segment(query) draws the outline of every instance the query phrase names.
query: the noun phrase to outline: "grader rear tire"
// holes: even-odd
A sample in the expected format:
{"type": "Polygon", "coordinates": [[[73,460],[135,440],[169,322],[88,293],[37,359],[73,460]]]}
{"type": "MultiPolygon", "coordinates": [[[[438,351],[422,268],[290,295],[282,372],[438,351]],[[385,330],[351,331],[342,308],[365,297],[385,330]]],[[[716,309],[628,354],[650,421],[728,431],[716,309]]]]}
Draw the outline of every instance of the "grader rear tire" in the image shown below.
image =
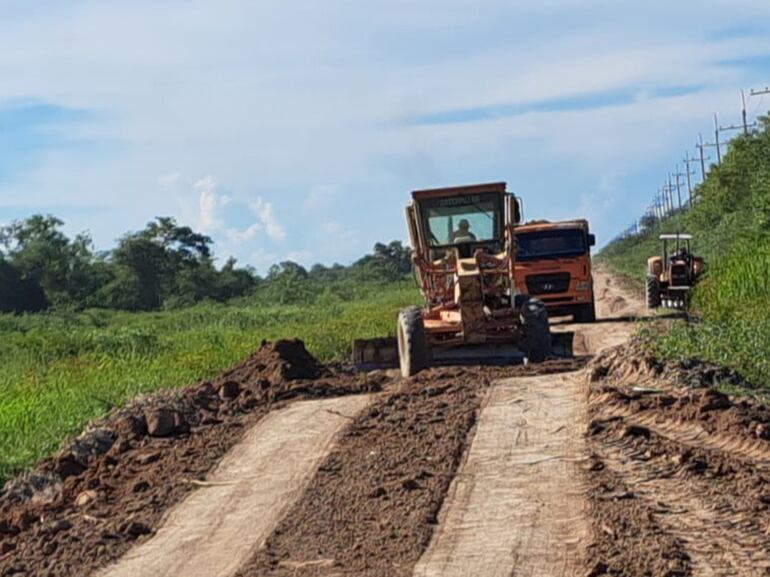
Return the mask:
{"type": "Polygon", "coordinates": [[[400,370],[403,377],[408,378],[429,366],[429,353],[422,315],[421,307],[411,307],[401,311],[398,320],[398,346],[400,370]]]}
{"type": "Polygon", "coordinates": [[[661,305],[661,300],[659,282],[657,278],[653,276],[647,276],[646,281],[646,303],[648,309],[658,309],[661,305]]]}
{"type": "Polygon", "coordinates": [[[528,361],[537,363],[545,361],[551,355],[551,337],[547,311],[545,305],[541,300],[524,296],[519,296],[516,303],[519,310],[520,321],[523,326],[523,336],[521,347],[528,361]]]}

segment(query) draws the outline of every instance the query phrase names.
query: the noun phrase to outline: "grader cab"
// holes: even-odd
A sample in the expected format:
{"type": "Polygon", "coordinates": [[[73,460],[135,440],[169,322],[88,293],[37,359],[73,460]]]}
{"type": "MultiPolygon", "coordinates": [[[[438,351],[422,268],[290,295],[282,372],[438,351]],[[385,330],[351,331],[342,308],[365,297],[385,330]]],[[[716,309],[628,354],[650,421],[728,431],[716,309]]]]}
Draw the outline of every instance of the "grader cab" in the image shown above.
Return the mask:
{"type": "MultiPolygon", "coordinates": [[[[487,184],[415,191],[405,212],[412,248],[416,278],[425,301],[423,305],[405,309],[398,315],[397,338],[354,342],[354,360],[358,366],[381,366],[397,359],[403,375],[408,377],[434,364],[451,364],[467,362],[502,363],[525,359],[534,362],[544,361],[552,352],[552,341],[546,309],[541,301],[515,292],[514,273],[514,228],[521,220],[520,206],[516,197],[506,192],[506,183],[487,184]]],[[[560,353],[569,348],[570,333],[559,333],[554,346],[560,353]]]]}
{"type": "Polygon", "coordinates": [[[692,236],[688,234],[678,233],[674,234],[664,234],[659,237],[662,242],[662,254],[648,258],[646,284],[646,300],[648,308],[653,309],[663,306],[668,308],[683,309],[688,308],[691,291],[704,270],[704,262],[702,258],[692,254],[691,249],[692,236]]]}

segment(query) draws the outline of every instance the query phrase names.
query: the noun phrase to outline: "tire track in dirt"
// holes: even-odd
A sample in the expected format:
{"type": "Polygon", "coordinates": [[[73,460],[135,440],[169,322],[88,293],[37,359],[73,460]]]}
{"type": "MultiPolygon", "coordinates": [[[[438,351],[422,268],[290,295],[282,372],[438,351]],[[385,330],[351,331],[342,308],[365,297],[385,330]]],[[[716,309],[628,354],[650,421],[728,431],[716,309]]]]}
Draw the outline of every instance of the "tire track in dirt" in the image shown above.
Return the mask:
{"type": "Polygon", "coordinates": [[[582,566],[582,552],[587,540],[588,530],[579,480],[579,463],[583,458],[582,418],[580,407],[583,396],[576,380],[568,375],[523,378],[506,380],[493,387],[481,412],[477,429],[466,459],[451,486],[438,528],[428,549],[414,570],[415,577],[428,577],[478,575],[491,576],[573,576],[582,566]]]}
{"type": "Polygon", "coordinates": [[[767,508],[756,494],[756,488],[768,482],[765,474],[710,449],[684,449],[675,442],[647,431],[638,425],[627,423],[603,438],[601,463],[622,479],[630,490],[624,497],[627,503],[639,500],[656,522],[660,531],[679,543],[687,561],[676,574],[709,577],[739,576],[756,577],[770,575],[770,544],[767,508]]]}
{"type": "Polygon", "coordinates": [[[770,575],[770,465],[770,408],[751,398],[730,397],[717,389],[723,381],[739,389],[752,387],[731,371],[694,359],[663,361],[655,358],[637,342],[627,347],[611,350],[592,361],[586,373],[590,395],[588,441],[593,456],[587,475],[595,541],[591,545],[595,561],[590,575],[628,576],[651,575],[710,577],[744,576],[755,577],[770,575]]]}
{"type": "Polygon", "coordinates": [[[263,544],[285,512],[299,496],[325,456],[330,451],[338,432],[370,402],[371,396],[356,396],[328,400],[297,402],[286,408],[271,413],[249,431],[238,445],[232,448],[203,486],[172,510],[165,522],[153,538],[133,550],[112,567],[99,573],[99,577],[225,577],[234,574],[251,553],[263,544]]]}

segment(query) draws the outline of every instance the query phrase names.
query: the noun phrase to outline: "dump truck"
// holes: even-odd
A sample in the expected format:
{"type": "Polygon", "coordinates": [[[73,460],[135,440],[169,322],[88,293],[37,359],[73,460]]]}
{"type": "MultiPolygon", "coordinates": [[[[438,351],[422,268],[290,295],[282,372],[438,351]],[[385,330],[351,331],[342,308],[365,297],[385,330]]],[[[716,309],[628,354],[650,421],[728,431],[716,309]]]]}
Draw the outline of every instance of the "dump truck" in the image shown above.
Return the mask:
{"type": "Polygon", "coordinates": [[[409,377],[434,364],[480,363],[504,363],[525,360],[539,363],[550,356],[553,347],[561,354],[567,354],[571,334],[551,335],[546,308],[541,300],[516,293],[514,279],[515,248],[514,230],[521,220],[520,202],[513,194],[508,193],[504,182],[413,191],[405,213],[411,245],[415,277],[424,299],[424,305],[406,308],[397,316],[396,339],[388,338],[354,341],[354,362],[361,367],[387,366],[397,361],[403,376],[409,377]]]}
{"type": "Polygon", "coordinates": [[[588,220],[583,219],[554,222],[543,220],[528,223],[515,228],[516,253],[515,272],[516,289],[521,293],[536,297],[544,302],[550,317],[563,316],[572,316],[575,322],[590,323],[596,320],[590,250],[595,244],[595,236],[590,233],[588,220]]]}
{"type": "Polygon", "coordinates": [[[692,236],[684,233],[660,234],[661,246],[661,254],[649,258],[647,264],[646,287],[646,301],[648,309],[655,309],[661,306],[669,308],[684,309],[688,307],[691,291],[702,274],[705,268],[704,261],[701,257],[693,255],[691,251],[692,236]]]}

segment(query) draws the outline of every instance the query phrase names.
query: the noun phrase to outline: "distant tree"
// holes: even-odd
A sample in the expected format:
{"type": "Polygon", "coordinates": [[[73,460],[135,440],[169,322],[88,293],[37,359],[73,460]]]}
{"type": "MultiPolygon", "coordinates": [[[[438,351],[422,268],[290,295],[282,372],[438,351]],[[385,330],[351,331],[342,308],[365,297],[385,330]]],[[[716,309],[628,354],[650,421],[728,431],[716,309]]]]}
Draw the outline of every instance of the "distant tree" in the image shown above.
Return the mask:
{"type": "Polygon", "coordinates": [[[388,244],[378,243],[374,244],[373,253],[365,256],[354,263],[353,267],[368,277],[389,281],[400,279],[411,272],[412,268],[411,255],[411,249],[404,246],[401,241],[392,241],[388,244]]]}
{"type": "Polygon", "coordinates": [[[0,229],[0,244],[7,259],[19,273],[21,281],[29,288],[37,286],[42,290],[46,303],[60,305],[81,306],[98,290],[102,275],[96,273],[103,272],[103,267],[96,271],[91,239],[87,234],[80,234],[72,241],[60,230],[64,222],[53,216],[34,215],[24,220],[15,222],[0,229]]]}
{"type": "Polygon", "coordinates": [[[47,303],[42,289],[40,285],[30,280],[25,280],[18,269],[0,255],[0,312],[11,312],[15,313],[40,311],[46,307],[47,303]]]}

